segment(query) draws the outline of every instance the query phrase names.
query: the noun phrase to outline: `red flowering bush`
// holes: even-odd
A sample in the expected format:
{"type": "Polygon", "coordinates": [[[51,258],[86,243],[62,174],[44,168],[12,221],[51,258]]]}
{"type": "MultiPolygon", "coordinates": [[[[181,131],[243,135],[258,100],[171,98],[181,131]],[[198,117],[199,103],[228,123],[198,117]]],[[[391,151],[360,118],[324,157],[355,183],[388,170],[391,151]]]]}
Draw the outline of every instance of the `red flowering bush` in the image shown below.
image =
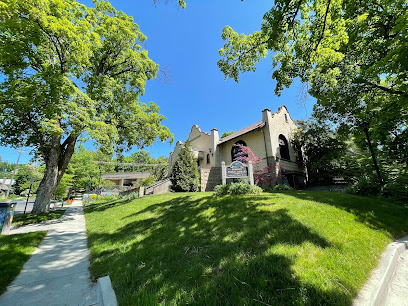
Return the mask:
{"type": "Polygon", "coordinates": [[[239,148],[240,153],[236,160],[241,162],[246,165],[251,161],[254,166],[254,181],[256,185],[264,187],[271,187],[275,185],[282,180],[282,175],[283,167],[279,165],[271,165],[260,168],[256,167],[256,163],[257,164],[264,159],[257,157],[253,151],[248,147],[240,144],[236,144],[239,148]]]}

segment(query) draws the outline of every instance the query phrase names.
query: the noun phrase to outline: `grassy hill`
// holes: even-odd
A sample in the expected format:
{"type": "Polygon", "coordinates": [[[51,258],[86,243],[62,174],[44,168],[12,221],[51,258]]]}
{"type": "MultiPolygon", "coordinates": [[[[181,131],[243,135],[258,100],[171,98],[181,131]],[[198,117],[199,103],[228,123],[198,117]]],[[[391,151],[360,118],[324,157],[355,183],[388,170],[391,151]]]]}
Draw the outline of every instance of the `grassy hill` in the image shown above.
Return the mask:
{"type": "Polygon", "coordinates": [[[377,264],[381,253],[387,244],[408,232],[408,208],[374,199],[327,192],[294,192],[268,193],[257,196],[234,196],[216,197],[209,193],[181,193],[146,197],[129,202],[100,200],[85,208],[88,237],[91,251],[91,273],[94,278],[110,275],[120,305],[192,304],[211,305],[320,305],[349,305],[369,276],[371,271],[377,264]]]}

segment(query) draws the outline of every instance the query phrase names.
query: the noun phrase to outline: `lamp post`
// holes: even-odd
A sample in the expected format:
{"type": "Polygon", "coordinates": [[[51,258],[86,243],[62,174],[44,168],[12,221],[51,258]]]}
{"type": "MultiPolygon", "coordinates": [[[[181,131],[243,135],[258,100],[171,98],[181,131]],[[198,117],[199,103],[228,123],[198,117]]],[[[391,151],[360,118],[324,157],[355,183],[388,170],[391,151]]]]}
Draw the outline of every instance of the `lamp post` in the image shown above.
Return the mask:
{"type": "Polygon", "coordinates": [[[30,186],[26,201],[24,212],[25,215],[26,211],[26,210],[29,198],[33,183],[36,181],[34,180],[36,179],[32,178],[30,180],[30,186]]]}

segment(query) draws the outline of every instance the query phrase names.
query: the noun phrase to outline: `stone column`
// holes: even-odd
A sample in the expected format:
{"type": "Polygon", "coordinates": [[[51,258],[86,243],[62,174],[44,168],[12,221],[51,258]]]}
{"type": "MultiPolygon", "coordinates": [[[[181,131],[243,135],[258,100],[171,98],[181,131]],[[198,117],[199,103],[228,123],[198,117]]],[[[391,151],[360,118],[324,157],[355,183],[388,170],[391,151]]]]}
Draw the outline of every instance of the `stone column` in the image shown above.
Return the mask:
{"type": "Polygon", "coordinates": [[[253,168],[252,161],[249,161],[248,164],[248,170],[249,180],[251,185],[254,185],[254,183],[253,168]]]}
{"type": "Polygon", "coordinates": [[[226,183],[226,168],[225,163],[226,162],[222,161],[222,185],[225,185],[226,183]]]}

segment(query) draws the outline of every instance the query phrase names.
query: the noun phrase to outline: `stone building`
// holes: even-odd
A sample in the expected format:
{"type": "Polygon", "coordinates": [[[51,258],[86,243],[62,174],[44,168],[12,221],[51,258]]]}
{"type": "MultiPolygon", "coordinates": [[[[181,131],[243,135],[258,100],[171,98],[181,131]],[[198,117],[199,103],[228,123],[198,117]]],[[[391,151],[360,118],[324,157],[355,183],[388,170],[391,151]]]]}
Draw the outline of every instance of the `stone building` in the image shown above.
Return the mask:
{"type": "MultiPolygon", "coordinates": [[[[256,167],[262,167],[272,165],[279,165],[283,168],[282,173],[290,185],[296,188],[302,187],[305,182],[306,174],[300,162],[301,156],[300,150],[295,150],[291,143],[293,132],[298,128],[291,118],[286,107],[282,105],[277,112],[272,113],[269,109],[262,110],[262,120],[221,139],[217,129],[212,129],[210,134],[203,132],[196,124],[192,128],[188,138],[191,144],[199,169],[201,181],[201,191],[212,191],[215,186],[221,183],[221,164],[223,160],[228,166],[239,153],[239,149],[236,145],[241,144],[250,148],[261,161],[257,163],[256,167]]],[[[170,170],[177,158],[178,153],[183,144],[182,142],[178,141],[173,152],[169,155],[169,162],[170,170]]]]}

